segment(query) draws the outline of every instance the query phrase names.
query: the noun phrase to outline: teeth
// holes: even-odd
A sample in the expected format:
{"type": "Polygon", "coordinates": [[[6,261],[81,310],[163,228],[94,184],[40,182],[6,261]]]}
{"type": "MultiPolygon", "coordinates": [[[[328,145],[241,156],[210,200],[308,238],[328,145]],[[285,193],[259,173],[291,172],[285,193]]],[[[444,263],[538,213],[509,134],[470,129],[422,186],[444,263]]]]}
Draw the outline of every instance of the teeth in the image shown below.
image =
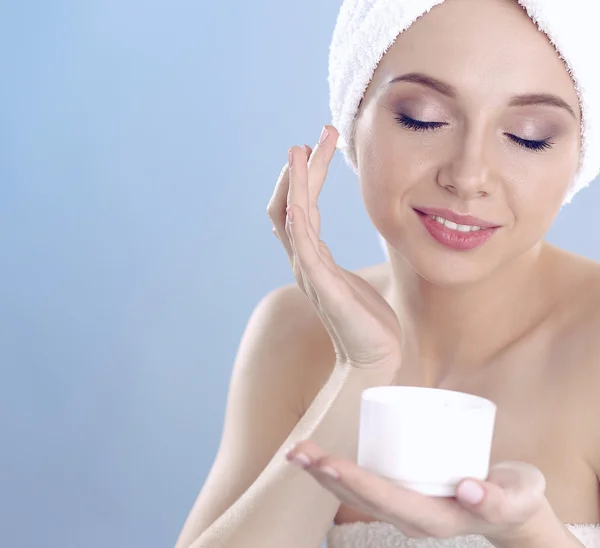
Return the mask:
{"type": "Polygon", "coordinates": [[[431,215],[430,217],[438,222],[438,223],[443,225],[450,229],[462,232],[466,232],[475,231],[481,230],[481,227],[477,226],[467,225],[461,225],[445,219],[439,216],[435,216],[431,215]]]}

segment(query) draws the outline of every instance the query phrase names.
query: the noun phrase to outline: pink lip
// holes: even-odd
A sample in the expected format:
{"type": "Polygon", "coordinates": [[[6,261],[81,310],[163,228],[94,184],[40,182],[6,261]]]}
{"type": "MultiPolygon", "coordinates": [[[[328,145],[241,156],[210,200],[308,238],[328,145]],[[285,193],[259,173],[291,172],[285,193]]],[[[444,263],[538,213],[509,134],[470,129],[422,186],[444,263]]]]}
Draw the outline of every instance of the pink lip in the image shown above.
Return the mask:
{"type": "Polygon", "coordinates": [[[420,208],[413,208],[418,212],[424,213],[430,215],[438,216],[458,224],[474,226],[478,226],[482,228],[497,228],[499,225],[486,221],[470,215],[462,215],[447,209],[439,208],[420,208]]]}
{"type": "MultiPolygon", "coordinates": [[[[474,231],[464,232],[451,229],[442,224],[438,223],[431,215],[439,215],[449,220],[460,219],[460,224],[471,224],[477,226],[482,226],[479,223],[485,224],[481,220],[470,217],[453,215],[453,219],[449,219],[447,213],[440,215],[437,213],[427,213],[415,210],[422,223],[431,237],[439,243],[451,249],[462,251],[472,250],[486,243],[492,236],[498,228],[493,226],[474,231]]],[[[443,210],[432,210],[435,211],[445,211],[443,210]]]]}

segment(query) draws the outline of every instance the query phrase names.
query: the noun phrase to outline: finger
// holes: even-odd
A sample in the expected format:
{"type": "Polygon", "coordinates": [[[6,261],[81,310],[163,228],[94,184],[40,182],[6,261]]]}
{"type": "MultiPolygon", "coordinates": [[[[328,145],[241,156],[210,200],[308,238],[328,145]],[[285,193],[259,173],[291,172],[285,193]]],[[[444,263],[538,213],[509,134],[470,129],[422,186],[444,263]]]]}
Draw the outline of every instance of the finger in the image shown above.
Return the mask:
{"type": "Polygon", "coordinates": [[[329,335],[333,344],[336,357],[343,362],[347,359],[347,353],[335,328],[336,324],[346,319],[353,309],[356,314],[356,298],[341,269],[336,265],[326,245],[320,240],[317,248],[313,244],[313,240],[307,236],[308,227],[306,221],[306,214],[298,207],[288,217],[286,231],[294,253],[294,270],[296,279],[316,307],[321,320],[329,335]],[[296,220],[292,224],[290,221],[291,216],[296,220]]]}
{"type": "Polygon", "coordinates": [[[308,165],[308,191],[309,207],[308,209],[310,222],[317,236],[320,234],[320,216],[318,208],[318,200],[327,176],[329,166],[336,150],[336,144],[339,134],[333,126],[327,125],[323,128],[317,144],[312,153],[308,165]]]}
{"type": "MultiPolygon", "coordinates": [[[[333,345],[336,357],[340,362],[344,362],[347,356],[344,350],[339,337],[331,321],[322,308],[319,297],[310,281],[301,269],[300,263],[292,258],[292,266],[294,270],[294,275],[297,283],[316,307],[323,325],[329,335],[333,345]],[[293,266],[297,264],[297,269],[293,266]]],[[[339,270],[333,259],[331,253],[324,242],[321,239],[319,242],[318,251],[326,267],[334,272],[339,270]]],[[[286,222],[286,241],[289,242],[294,258],[297,252],[293,244],[293,239],[291,233],[290,224],[286,222]]]]}
{"type": "Polygon", "coordinates": [[[315,466],[307,468],[306,471],[323,487],[332,493],[340,502],[376,519],[383,521],[389,521],[389,516],[381,512],[376,508],[357,497],[353,491],[342,484],[337,477],[332,477],[331,468],[326,464],[320,464],[315,466]]]}
{"type": "Polygon", "coordinates": [[[286,453],[286,458],[291,462],[300,467],[305,469],[320,483],[336,495],[343,502],[353,506],[360,510],[365,511],[371,510],[368,506],[363,505],[357,497],[353,496],[352,491],[340,485],[337,481],[338,477],[331,476],[337,472],[329,466],[327,459],[332,457],[311,440],[303,440],[298,443],[286,453]]]}
{"type": "Polygon", "coordinates": [[[318,235],[320,230],[320,216],[310,215],[310,200],[308,188],[309,171],[308,167],[310,159],[314,154],[313,149],[306,144],[301,147],[303,154],[301,155],[302,163],[298,168],[298,178],[296,182],[296,186],[294,186],[292,181],[293,177],[292,173],[293,169],[290,172],[290,187],[288,193],[288,206],[295,202],[299,204],[308,215],[309,236],[316,246],[319,239],[318,235]],[[313,220],[317,222],[316,230],[312,225],[313,220]]]}
{"type": "MultiPolygon", "coordinates": [[[[357,467],[354,463],[348,460],[335,458],[324,451],[312,440],[302,440],[286,451],[287,459],[309,472],[323,487],[330,491],[342,502],[373,517],[388,521],[390,517],[387,513],[381,512],[370,503],[366,502],[351,489],[339,481],[342,474],[338,472],[345,467],[357,467]],[[331,471],[339,473],[339,477],[332,477],[331,471]],[[300,454],[302,460],[293,460],[300,454]]],[[[426,536],[423,530],[403,523],[400,528],[404,533],[415,537],[426,536]]]]}
{"type": "Polygon", "coordinates": [[[333,323],[343,319],[354,299],[350,288],[338,269],[332,271],[322,259],[315,245],[308,234],[306,213],[300,207],[293,205],[288,214],[288,233],[302,270],[314,289],[318,297],[318,301],[325,314],[329,316],[333,323]],[[294,222],[290,222],[290,215],[294,222]]]}
{"type": "MultiPolygon", "coordinates": [[[[307,281],[297,257],[296,252],[291,241],[291,235],[288,227],[287,206],[290,183],[290,168],[291,156],[289,156],[290,160],[283,168],[277,183],[276,189],[267,209],[274,223],[274,229],[277,236],[283,244],[291,264],[295,279],[298,285],[311,301],[316,302],[316,294],[307,281]]],[[[308,158],[311,152],[310,146],[304,145],[302,149],[303,154],[308,158]]]]}
{"type": "Polygon", "coordinates": [[[335,153],[336,147],[336,142],[339,135],[335,127],[326,124],[322,129],[318,142],[309,157],[308,167],[309,171],[309,199],[315,204],[322,188],[332,159],[335,153]]]}
{"type": "Polygon", "coordinates": [[[532,465],[523,462],[507,461],[496,465],[492,467],[486,481],[467,478],[457,486],[456,499],[473,513],[481,517],[490,524],[498,525],[503,524],[518,524],[528,520],[539,508],[545,498],[545,479],[541,471],[532,465]]]}
{"type": "Polygon", "coordinates": [[[413,524],[402,521],[387,507],[382,507],[360,496],[350,487],[341,482],[336,470],[339,466],[332,468],[328,456],[312,465],[298,465],[303,468],[323,487],[332,493],[342,503],[356,510],[380,521],[389,523],[409,538],[428,538],[432,537],[447,538],[446,528],[439,534],[431,528],[431,518],[427,523],[429,531],[413,524]]]}
{"type": "Polygon", "coordinates": [[[320,305],[318,297],[315,290],[303,269],[301,261],[297,249],[296,249],[291,227],[293,214],[294,213],[288,212],[285,228],[286,235],[292,250],[292,268],[294,277],[298,285],[317,309],[320,309],[320,305]]]}
{"type": "Polygon", "coordinates": [[[333,468],[339,471],[340,479],[336,482],[341,486],[337,489],[345,488],[351,491],[353,496],[363,505],[368,506],[372,515],[376,514],[391,523],[407,525],[413,531],[427,531],[429,535],[438,537],[451,536],[457,530],[463,510],[453,499],[441,497],[429,497],[413,490],[405,488],[383,477],[373,473],[348,461],[329,457],[323,460],[333,468]]]}
{"type": "Polygon", "coordinates": [[[282,169],[279,176],[272,196],[267,207],[267,213],[273,224],[273,230],[276,235],[283,245],[291,264],[292,263],[293,251],[286,233],[285,227],[287,214],[286,213],[288,188],[289,186],[289,170],[287,162],[282,169]]]}
{"type": "Polygon", "coordinates": [[[319,459],[327,456],[327,453],[320,448],[314,441],[308,439],[306,440],[302,440],[296,443],[286,451],[286,458],[291,459],[302,453],[309,459],[311,464],[315,462],[319,459]]]}
{"type": "Polygon", "coordinates": [[[289,184],[287,200],[287,207],[295,205],[299,206],[304,211],[308,211],[309,202],[308,201],[308,163],[307,152],[301,147],[294,146],[290,148],[288,152],[289,158],[288,162],[289,166],[289,184]]]}

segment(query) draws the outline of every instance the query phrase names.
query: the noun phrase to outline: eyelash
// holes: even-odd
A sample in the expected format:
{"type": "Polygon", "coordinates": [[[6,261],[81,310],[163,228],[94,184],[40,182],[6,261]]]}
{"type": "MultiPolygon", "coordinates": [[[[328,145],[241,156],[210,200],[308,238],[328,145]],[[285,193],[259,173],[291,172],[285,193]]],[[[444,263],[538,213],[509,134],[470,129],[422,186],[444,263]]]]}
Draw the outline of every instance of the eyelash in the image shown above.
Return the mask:
{"type": "Polygon", "coordinates": [[[540,151],[552,148],[552,143],[549,139],[537,141],[535,140],[526,140],[514,135],[506,133],[505,135],[514,142],[518,145],[530,150],[536,151],[540,151]]]}
{"type": "MultiPolygon", "coordinates": [[[[399,124],[408,129],[415,131],[425,131],[437,129],[448,124],[441,122],[426,122],[414,119],[402,114],[395,117],[399,124]]],[[[539,140],[527,140],[512,134],[506,133],[505,134],[508,138],[516,144],[526,149],[536,151],[540,151],[552,148],[552,142],[548,139],[537,141],[539,140]]]]}
{"type": "Polygon", "coordinates": [[[403,126],[409,129],[417,131],[425,131],[435,129],[447,125],[446,123],[438,122],[426,122],[414,119],[407,116],[403,114],[399,114],[401,115],[396,116],[396,120],[403,126]]]}

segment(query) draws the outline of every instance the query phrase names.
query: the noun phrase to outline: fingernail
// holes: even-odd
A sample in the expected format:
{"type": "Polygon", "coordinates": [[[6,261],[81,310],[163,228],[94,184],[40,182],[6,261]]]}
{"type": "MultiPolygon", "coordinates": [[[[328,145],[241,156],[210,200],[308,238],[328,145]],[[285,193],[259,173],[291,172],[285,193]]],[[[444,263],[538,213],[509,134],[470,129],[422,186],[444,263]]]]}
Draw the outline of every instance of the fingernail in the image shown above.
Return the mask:
{"type": "Polygon", "coordinates": [[[284,450],[284,454],[287,458],[291,452],[296,448],[297,444],[298,443],[293,443],[284,450]]]}
{"type": "Polygon", "coordinates": [[[287,216],[290,223],[293,223],[293,213],[290,207],[288,207],[286,211],[287,212],[287,216]]]}
{"type": "Polygon", "coordinates": [[[291,147],[289,150],[288,148],[288,167],[290,167],[291,169],[293,162],[293,155],[291,147]]]}
{"type": "Polygon", "coordinates": [[[327,138],[329,134],[329,132],[326,127],[323,127],[319,140],[319,144],[320,144],[324,143],[327,138]]]}
{"type": "Polygon", "coordinates": [[[339,479],[340,475],[338,471],[327,465],[325,465],[321,467],[320,466],[319,471],[328,476],[334,479],[339,479]]]}
{"type": "Polygon", "coordinates": [[[483,499],[484,495],[484,491],[481,486],[477,483],[473,481],[465,481],[460,485],[457,493],[460,499],[470,504],[478,504],[483,499]]]}
{"type": "Polygon", "coordinates": [[[304,453],[299,453],[291,457],[292,462],[298,466],[302,467],[300,468],[305,468],[309,466],[312,462],[312,461],[309,456],[304,453]]]}

